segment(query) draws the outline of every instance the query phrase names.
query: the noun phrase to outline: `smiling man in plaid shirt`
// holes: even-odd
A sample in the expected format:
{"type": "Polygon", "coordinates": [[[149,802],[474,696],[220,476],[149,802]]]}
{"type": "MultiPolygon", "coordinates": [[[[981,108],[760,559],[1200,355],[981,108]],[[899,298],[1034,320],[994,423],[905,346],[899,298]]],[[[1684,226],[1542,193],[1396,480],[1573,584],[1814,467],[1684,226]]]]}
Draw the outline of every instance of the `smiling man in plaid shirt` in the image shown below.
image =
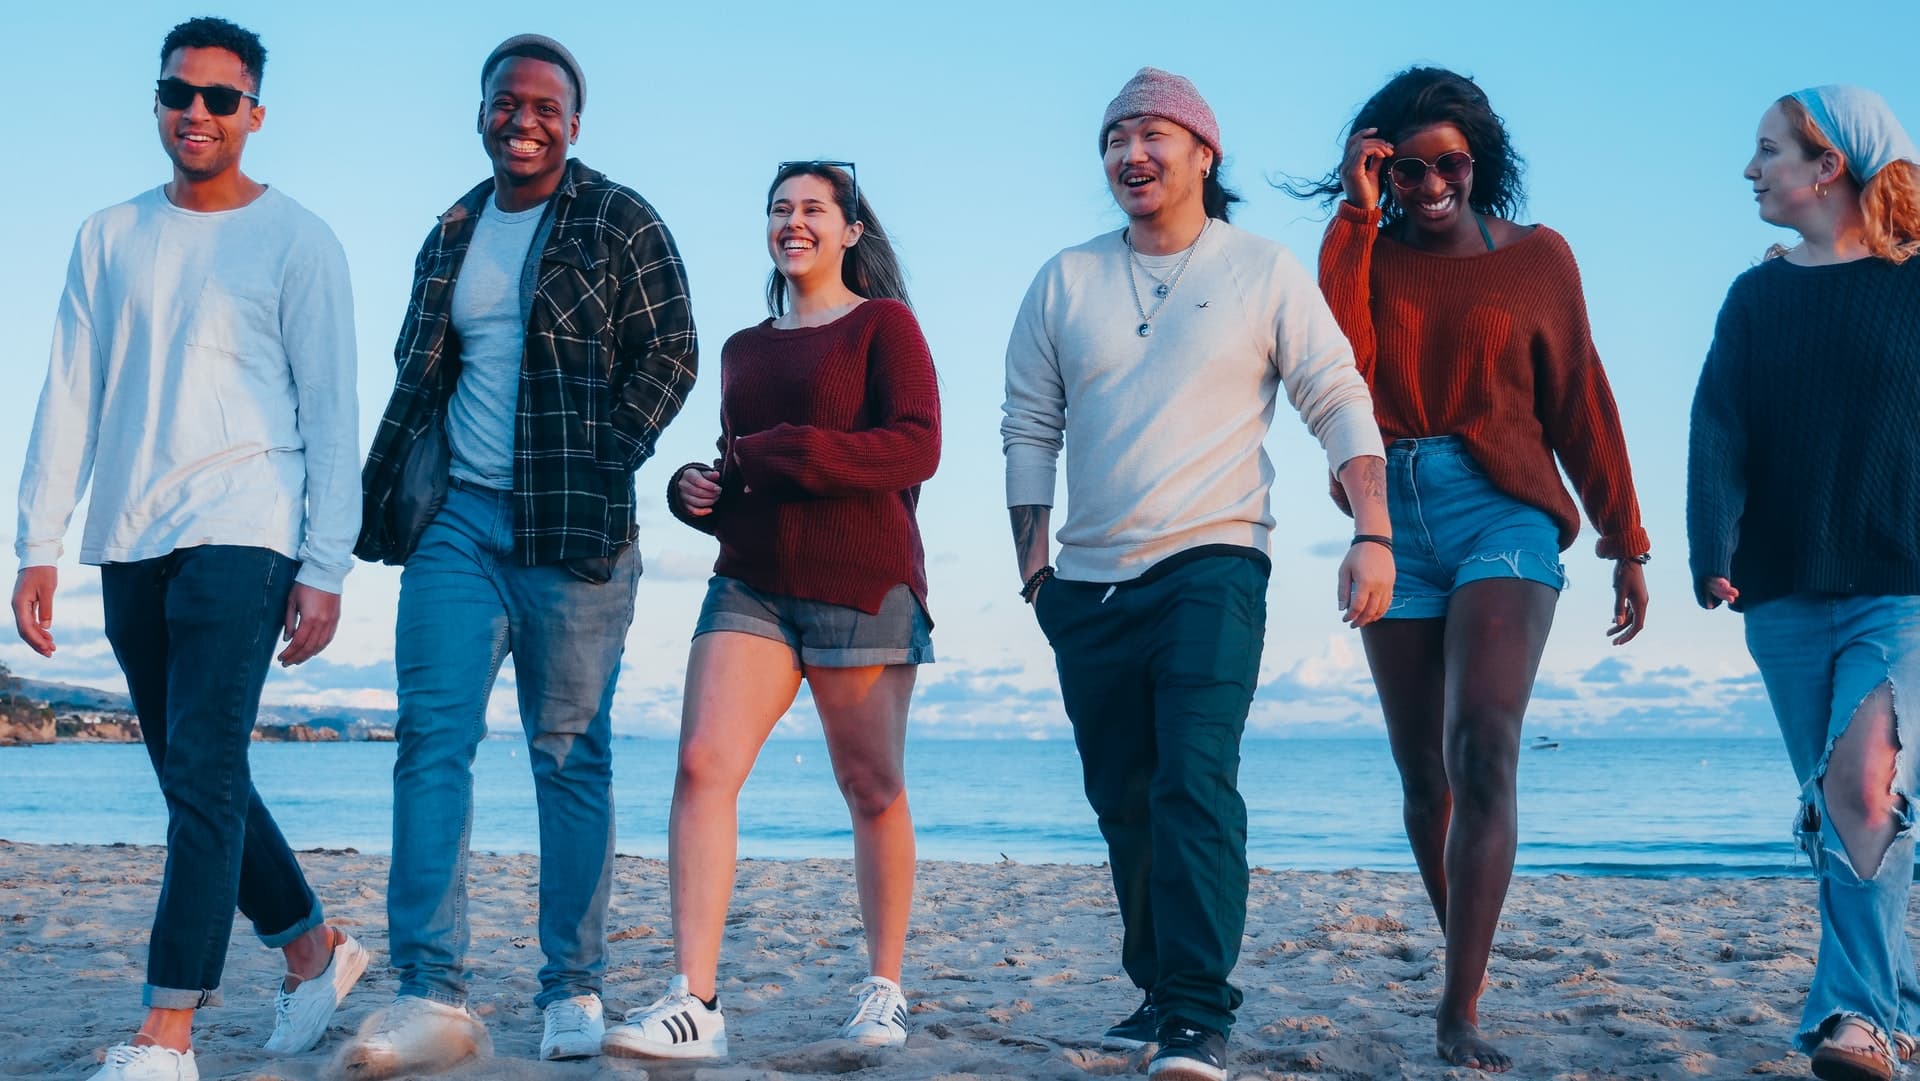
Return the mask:
{"type": "Polygon", "coordinates": [[[609,711],[642,565],[635,541],[634,476],[695,380],[696,339],[682,265],[667,229],[643,198],[566,156],[579,128],[585,83],[575,57],[553,39],[523,34],[501,44],[483,63],[478,129],[495,173],[441,216],[417,258],[411,302],[397,349],[398,381],[366,464],[361,558],[403,564],[396,641],[399,710],[393,853],[388,898],[391,955],[400,995],[349,1050],[346,1065],[356,1079],[442,1069],[488,1047],[486,1028],[467,1011],[466,863],[471,817],[471,762],[486,731],[486,702],[502,660],[511,653],[537,794],[541,841],[539,938],[546,959],[535,1004],[544,1009],[543,1059],[598,1055],[603,1027],[600,998],[613,845],[609,711]]]}

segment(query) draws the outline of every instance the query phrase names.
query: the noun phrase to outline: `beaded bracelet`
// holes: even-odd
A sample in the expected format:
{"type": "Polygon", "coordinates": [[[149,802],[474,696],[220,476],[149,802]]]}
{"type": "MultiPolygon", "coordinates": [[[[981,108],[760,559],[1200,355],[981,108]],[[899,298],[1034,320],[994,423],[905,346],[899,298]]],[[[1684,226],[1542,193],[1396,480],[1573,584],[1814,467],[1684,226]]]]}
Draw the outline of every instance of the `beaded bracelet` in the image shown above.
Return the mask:
{"type": "Polygon", "coordinates": [[[1031,604],[1038,589],[1042,583],[1054,577],[1055,570],[1050,564],[1038,570],[1026,580],[1020,592],[1020,596],[1024,603],[1031,604]]]}

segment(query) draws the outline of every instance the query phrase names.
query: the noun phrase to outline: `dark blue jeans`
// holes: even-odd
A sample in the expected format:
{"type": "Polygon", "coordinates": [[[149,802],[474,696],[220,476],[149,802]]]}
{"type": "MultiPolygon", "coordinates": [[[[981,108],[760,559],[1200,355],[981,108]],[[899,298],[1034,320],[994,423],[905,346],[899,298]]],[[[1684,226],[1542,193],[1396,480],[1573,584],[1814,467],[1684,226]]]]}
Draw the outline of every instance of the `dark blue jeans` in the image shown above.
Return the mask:
{"type": "Polygon", "coordinates": [[[1194,559],[1160,575],[1113,586],[1056,579],[1045,583],[1035,599],[1037,619],[1055,651],[1062,695],[1082,761],[1085,790],[1109,849],[1111,871],[1123,926],[1122,965],[1134,984],[1151,993],[1162,1018],[1227,1033],[1243,995],[1228,979],[1237,961],[1245,924],[1248,883],[1246,808],[1237,788],[1240,742],[1257,681],[1265,627],[1266,565],[1234,554],[1194,559]]]}
{"type": "Polygon", "coordinates": [[[101,567],[106,634],[124,674],[168,809],[167,856],[159,903],[149,942],[148,975],[142,1001],[150,1008],[185,1009],[219,1004],[219,985],[236,907],[250,920],[265,945],[278,949],[322,923],[323,913],[288,845],[251,784],[248,754],[259,701],[298,564],[277,552],[255,547],[207,546],[180,549],[164,557],[101,567]]]}

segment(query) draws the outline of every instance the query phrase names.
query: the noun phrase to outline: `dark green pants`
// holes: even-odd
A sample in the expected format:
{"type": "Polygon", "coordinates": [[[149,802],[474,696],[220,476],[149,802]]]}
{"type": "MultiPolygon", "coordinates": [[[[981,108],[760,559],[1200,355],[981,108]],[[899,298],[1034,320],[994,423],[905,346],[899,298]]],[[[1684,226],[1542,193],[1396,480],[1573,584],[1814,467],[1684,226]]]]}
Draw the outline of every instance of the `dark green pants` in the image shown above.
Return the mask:
{"type": "Polygon", "coordinates": [[[1133,983],[1151,993],[1163,1017],[1227,1033],[1243,995],[1227,980],[1237,961],[1245,922],[1248,879],[1245,806],[1237,790],[1240,742],[1256,683],[1264,635],[1267,577],[1265,564],[1230,555],[1193,560],[1149,580],[1116,586],[1053,579],[1039,591],[1036,614],[1055,651],[1062,693],[1083,765],[1085,789],[1105,838],[1124,931],[1122,963],[1133,983]]]}

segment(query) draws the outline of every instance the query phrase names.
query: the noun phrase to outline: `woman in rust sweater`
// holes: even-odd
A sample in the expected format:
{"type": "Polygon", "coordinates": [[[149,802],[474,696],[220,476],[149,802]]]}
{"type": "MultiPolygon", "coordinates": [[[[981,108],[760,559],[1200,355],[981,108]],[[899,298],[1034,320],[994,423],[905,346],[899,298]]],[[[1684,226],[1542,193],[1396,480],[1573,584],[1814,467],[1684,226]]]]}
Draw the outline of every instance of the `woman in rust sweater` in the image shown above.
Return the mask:
{"type": "Polygon", "coordinates": [[[1484,94],[1472,81],[1448,71],[1415,67],[1396,76],[1359,110],[1338,172],[1296,193],[1339,199],[1319,256],[1321,285],[1369,384],[1388,453],[1388,492],[1398,577],[1387,616],[1361,632],[1402,781],[1404,825],[1447,943],[1445,985],[1437,1017],[1437,1050],[1448,1062],[1499,1072],[1511,1060],[1480,1035],[1477,1011],[1492,939],[1511,876],[1517,833],[1515,777],[1523,716],[1565,576],[1560,557],[1579,531],[1579,513],[1560,481],[1557,456],[1599,531],[1598,555],[1615,561],[1612,639],[1622,645],[1641,631],[1648,603],[1642,567],[1648,551],[1613,398],[1590,336],[1579,276],[1566,240],[1549,228],[1507,220],[1522,201],[1519,160],[1484,94]]]}
{"type": "Polygon", "coordinates": [[[725,1023],[716,996],[716,969],[735,869],[737,797],[760,749],[806,679],[852,820],[858,889],[871,973],[852,988],[858,1002],[839,1035],[868,1044],[896,1046],[906,1041],[906,1005],[899,983],[914,877],[915,845],[902,773],[906,720],[917,664],[932,662],[923,550],[915,516],[920,484],[934,473],[941,443],[935,371],[888,240],[856,186],[850,163],[783,163],[768,193],[767,241],[774,265],[767,294],[772,318],[733,335],[722,350],[720,459],[681,467],[669,485],[669,507],[683,522],[719,538],[720,553],[691,648],[670,830],[671,905],[678,972],[666,996],[606,1035],[607,1052],[643,1057],[714,1058],[727,1054],[725,1023]]]}

